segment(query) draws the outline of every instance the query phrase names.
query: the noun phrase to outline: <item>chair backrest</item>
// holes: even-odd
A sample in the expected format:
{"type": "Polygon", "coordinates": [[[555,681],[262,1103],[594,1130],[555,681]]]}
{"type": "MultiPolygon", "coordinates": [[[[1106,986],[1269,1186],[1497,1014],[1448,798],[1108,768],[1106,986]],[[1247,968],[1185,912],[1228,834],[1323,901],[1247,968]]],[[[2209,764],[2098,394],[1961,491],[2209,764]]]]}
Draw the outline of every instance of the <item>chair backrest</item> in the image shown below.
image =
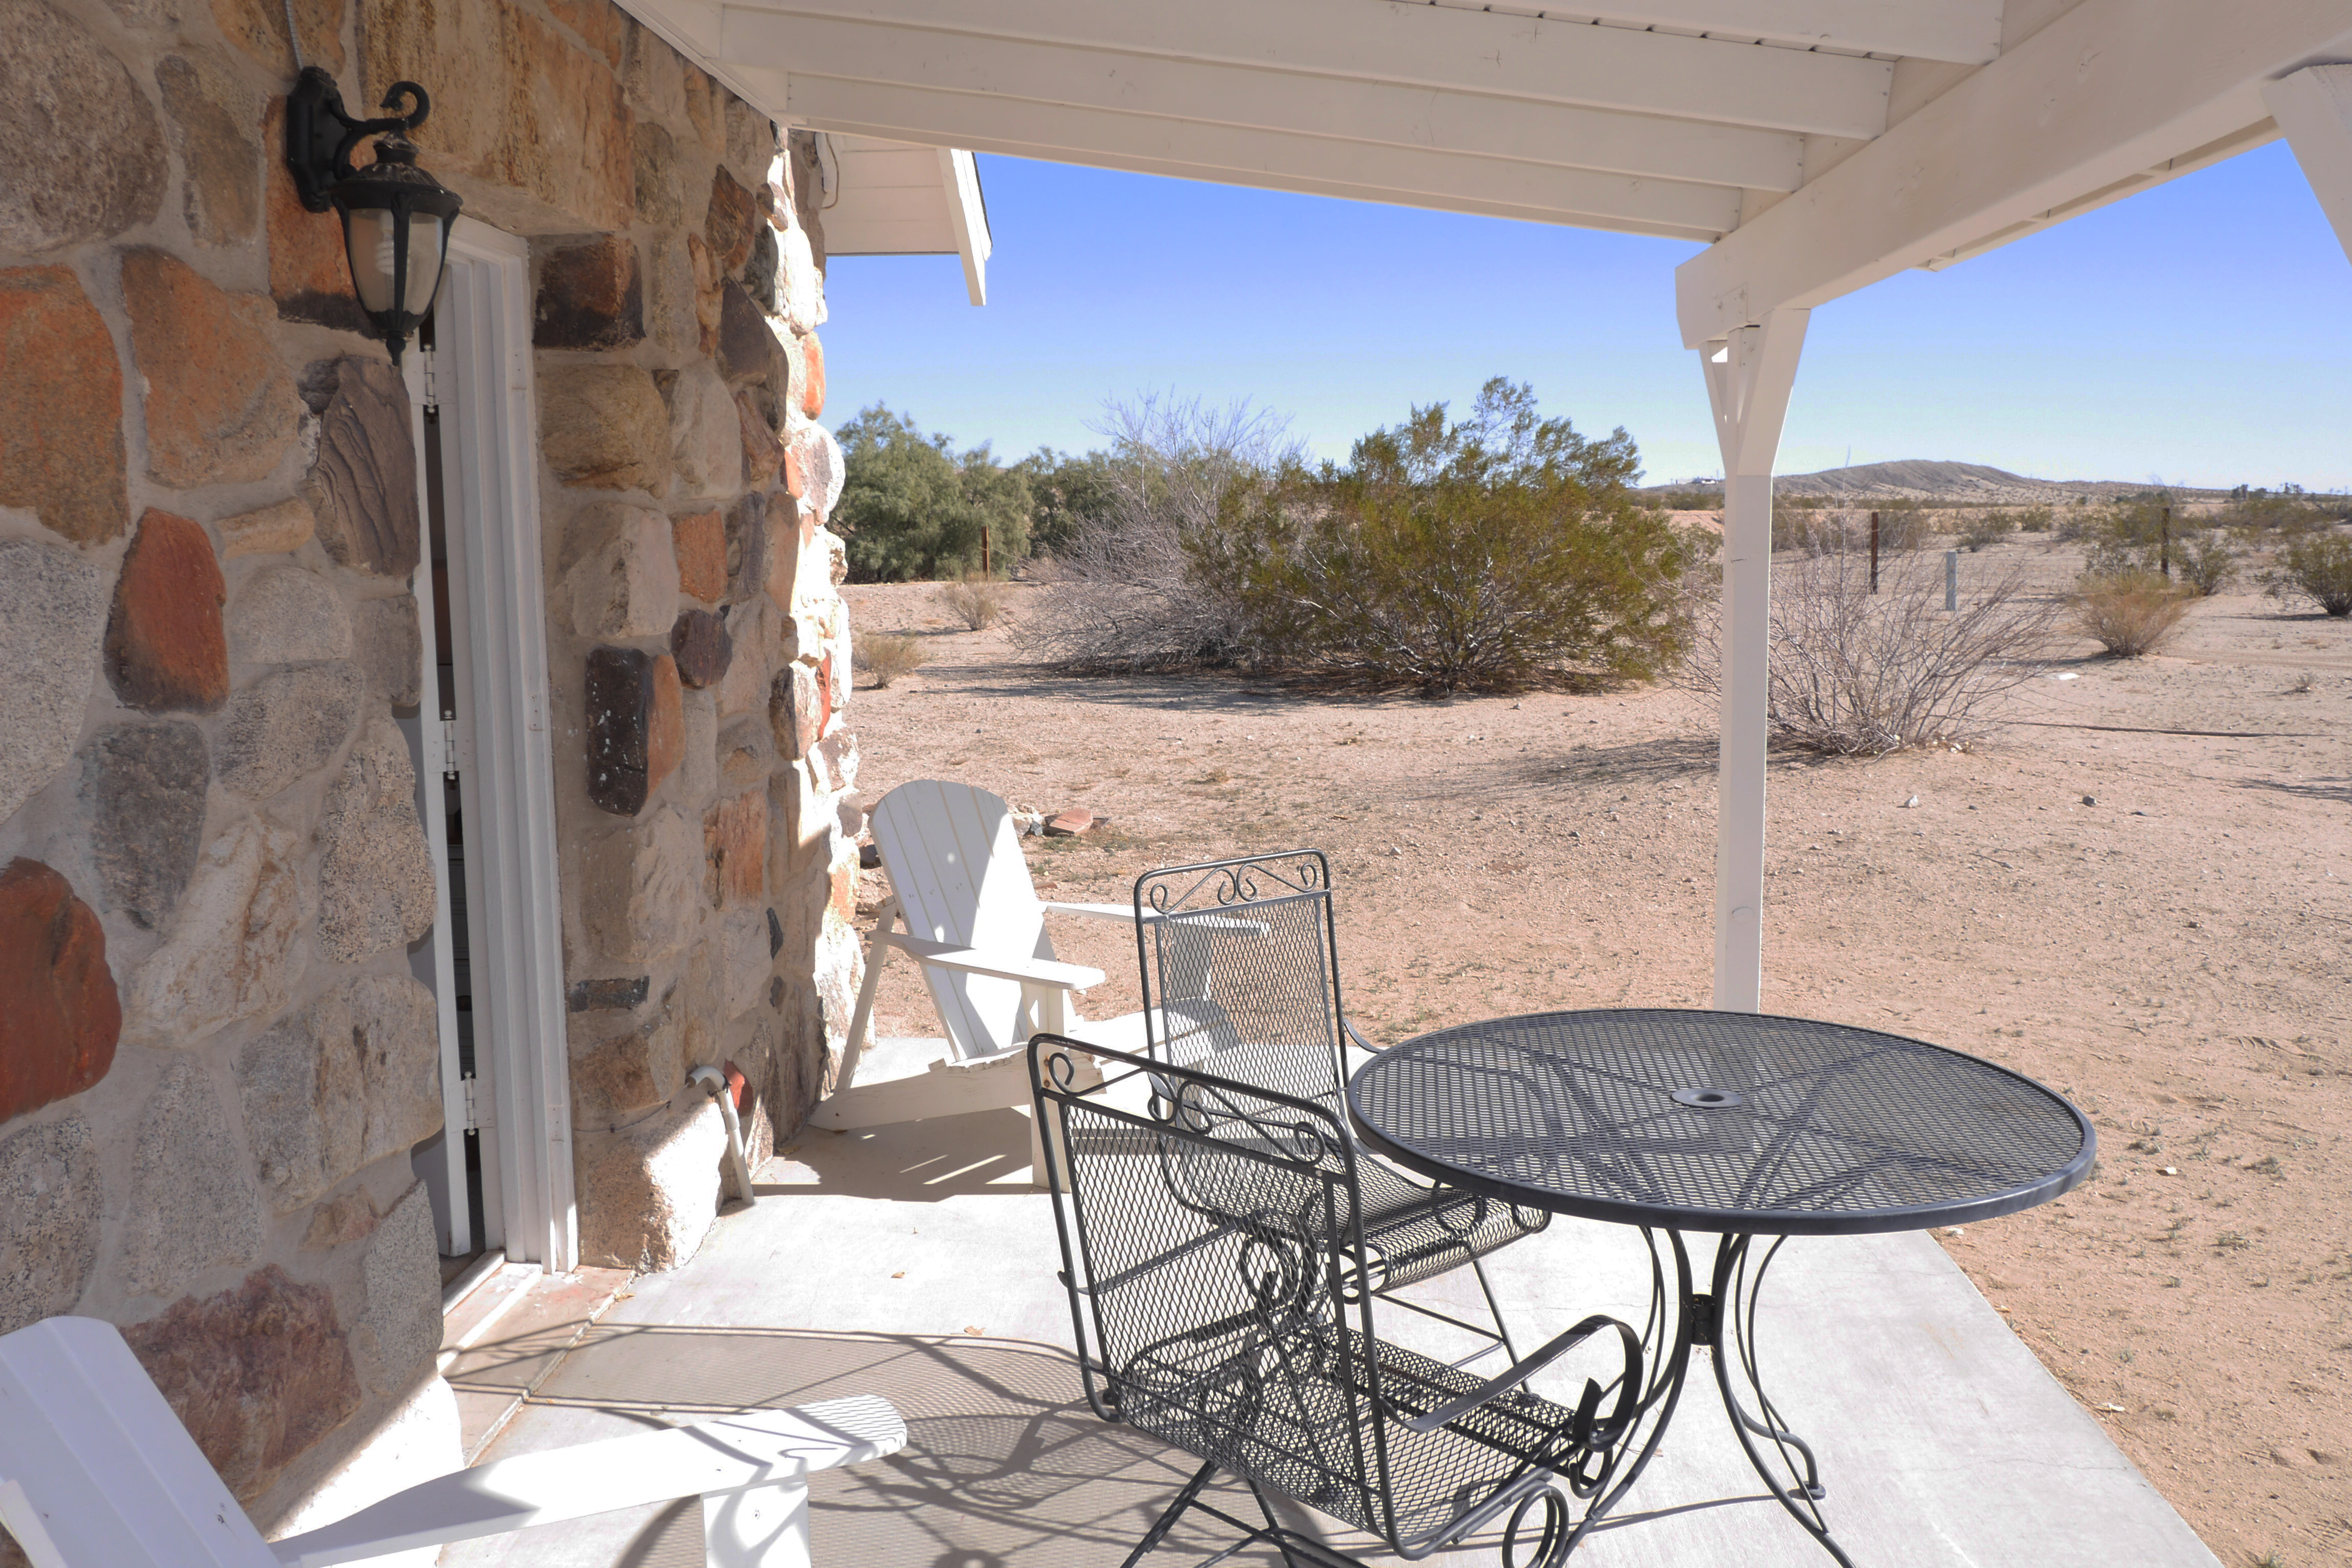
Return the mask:
{"type": "Polygon", "coordinates": [[[1370,1299],[1341,1282],[1365,1277],[1356,1154],[1339,1121],[1324,1105],[1146,1058],[1041,1034],[1030,1043],[1031,1071],[1049,1147],[1048,1163],[1087,1389],[1098,1411],[1392,1541],[1380,1363],[1374,1353],[1370,1299]],[[1141,1070],[1158,1089],[1143,1111],[1120,1110],[1111,1089],[1079,1079],[1068,1052],[1092,1054],[1112,1085],[1141,1070]]]}
{"type": "Polygon", "coordinates": [[[1339,1030],[1340,1003],[1328,859],[1311,849],[1160,869],[1139,878],[1134,889],[1149,1052],[1159,1059],[1316,1101],[1339,1116],[1345,1073],[1339,1030]]]}
{"type": "Polygon", "coordinates": [[[83,1317],[47,1319],[0,1338],[0,1521],[38,1568],[277,1568],[278,1561],[111,1324],[83,1317]]]}
{"type": "MultiPolygon", "coordinates": [[[[1003,799],[977,786],[924,779],[901,784],[886,795],[871,812],[872,832],[908,929],[913,935],[998,956],[1052,959],[1055,955],[1019,842],[1019,831],[1003,799]]],[[[1018,1046],[1030,1030],[1018,982],[925,967],[925,977],[943,1026],[958,1057],[968,1058],[1001,1054],[1018,1046]]]]}

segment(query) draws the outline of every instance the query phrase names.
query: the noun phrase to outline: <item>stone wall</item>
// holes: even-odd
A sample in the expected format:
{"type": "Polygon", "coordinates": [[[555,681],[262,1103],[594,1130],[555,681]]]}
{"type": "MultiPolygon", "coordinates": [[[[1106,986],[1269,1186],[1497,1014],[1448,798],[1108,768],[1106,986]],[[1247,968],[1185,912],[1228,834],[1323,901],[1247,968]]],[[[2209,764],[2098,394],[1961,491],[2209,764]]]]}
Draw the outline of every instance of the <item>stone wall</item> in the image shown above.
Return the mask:
{"type": "MultiPolygon", "coordinates": [[[[441,1329],[431,1214],[409,1152],[441,1125],[435,1002],[410,961],[436,911],[404,717],[418,701],[420,525],[405,391],[354,310],[334,218],[301,211],[278,156],[293,60],[278,0],[0,0],[0,1332],[68,1310],[116,1321],[215,1465],[265,1528],[284,1519],[390,1421],[417,1431],[441,1329]]],[[[333,69],[355,110],[405,76],[435,93],[421,156],[484,220],[532,237],[562,908],[584,1261],[663,1267],[691,1254],[719,1204],[719,1119],[682,1074],[700,1061],[734,1066],[759,1142],[795,1128],[818,1092],[856,979],[848,918],[856,751],[840,710],[850,685],[840,545],[823,527],[840,467],[823,414],[821,245],[772,127],[603,0],[296,0],[303,59],[333,69]]]]}

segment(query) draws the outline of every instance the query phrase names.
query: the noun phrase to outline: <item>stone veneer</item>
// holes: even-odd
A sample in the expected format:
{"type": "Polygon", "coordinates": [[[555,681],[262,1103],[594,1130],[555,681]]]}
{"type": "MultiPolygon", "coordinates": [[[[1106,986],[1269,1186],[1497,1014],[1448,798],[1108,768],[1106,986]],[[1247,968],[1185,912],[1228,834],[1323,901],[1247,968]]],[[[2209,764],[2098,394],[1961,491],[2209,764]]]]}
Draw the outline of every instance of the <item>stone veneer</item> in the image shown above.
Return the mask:
{"type": "MultiPolygon", "coordinates": [[[[405,391],[353,308],[336,221],[301,211],[278,156],[292,58],[276,0],[0,0],[0,1332],[67,1310],[116,1321],[216,1466],[265,1528],[296,1516],[320,1488],[363,1501],[338,1473],[373,1432],[454,1429],[431,1362],[440,1331],[430,1218],[409,1152],[441,1125],[435,1004],[409,961],[435,918],[433,875],[401,719],[418,702],[421,528],[405,391]]],[[[564,953],[583,1261],[664,1268],[693,1253],[719,1202],[720,1121],[683,1074],[701,1061],[736,1069],[757,1154],[798,1127],[823,1087],[858,976],[849,918],[856,833],[842,545],[824,526],[841,466],[823,415],[823,238],[793,181],[812,156],[604,0],[297,0],[303,58],[335,70],[355,109],[411,77],[435,94],[421,157],[483,221],[530,237],[564,953]]]]}

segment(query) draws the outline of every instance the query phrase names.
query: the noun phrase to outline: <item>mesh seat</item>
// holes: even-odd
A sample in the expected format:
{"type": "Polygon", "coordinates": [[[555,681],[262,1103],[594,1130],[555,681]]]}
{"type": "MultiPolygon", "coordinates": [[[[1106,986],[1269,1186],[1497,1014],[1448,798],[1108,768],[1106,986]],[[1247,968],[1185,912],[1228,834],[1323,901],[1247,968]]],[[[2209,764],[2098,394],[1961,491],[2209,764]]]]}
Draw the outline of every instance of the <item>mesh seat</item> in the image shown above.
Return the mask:
{"type": "MultiPolygon", "coordinates": [[[[1317,1101],[1223,1079],[1194,1068],[1039,1035],[1029,1048],[1083,1373],[1095,1409],[1202,1458],[1202,1469],[1128,1560],[1144,1556],[1187,1508],[1196,1508],[1314,1562],[1337,1555],[1278,1525],[1262,1490],[1267,1487],[1380,1538],[1388,1550],[1414,1560],[1455,1542],[1507,1510],[1544,1504],[1546,1564],[1566,1540],[1563,1490],[1583,1496],[1608,1481],[1606,1454],[1636,1417],[1642,1352],[1631,1328],[1592,1317],[1501,1378],[1487,1381],[1378,1337],[1364,1280],[1377,1276],[1363,1221],[1366,1163],[1330,1110],[1317,1101]],[[1575,1408],[1531,1394],[1522,1379],[1558,1352],[1613,1327],[1624,1358],[1608,1384],[1588,1378],[1575,1408]],[[1256,1491],[1267,1522],[1255,1528],[1202,1501],[1201,1487],[1222,1469],[1256,1491]],[[1110,1091],[1139,1071],[1155,1086],[1149,1110],[1120,1109],[1110,1091]],[[1099,1059],[1105,1082],[1081,1082],[1070,1063],[1074,1048],[1099,1059]]],[[[1423,1193],[1433,1226],[1468,1194],[1423,1193]]]]}
{"type": "MultiPolygon", "coordinates": [[[[1343,1029],[1353,1035],[1341,1009],[1328,863],[1318,851],[1299,851],[1150,872],[1135,884],[1138,927],[1150,1055],[1165,1061],[1314,1102],[1345,1126],[1343,1029]]],[[[1362,1225],[1372,1289],[1381,1293],[1460,1268],[1547,1226],[1549,1215],[1421,1181],[1360,1150],[1362,1225]]]]}

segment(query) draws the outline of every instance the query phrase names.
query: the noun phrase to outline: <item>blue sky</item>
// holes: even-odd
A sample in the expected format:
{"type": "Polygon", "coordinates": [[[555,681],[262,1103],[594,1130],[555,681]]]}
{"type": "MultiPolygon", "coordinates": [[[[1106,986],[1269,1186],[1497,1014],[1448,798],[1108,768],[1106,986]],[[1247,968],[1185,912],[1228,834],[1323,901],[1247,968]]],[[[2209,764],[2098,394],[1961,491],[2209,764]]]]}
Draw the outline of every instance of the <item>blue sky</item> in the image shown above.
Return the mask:
{"type": "MultiPolygon", "coordinates": [[[[1674,329],[1673,268],[1697,247],[1685,243],[1352,203],[988,156],[980,161],[996,247],[986,308],[971,308],[953,257],[843,258],[829,269],[828,419],[880,400],[966,446],[986,439],[1008,458],[1042,445],[1085,449],[1103,398],[1157,389],[1272,407],[1319,454],[1340,456],[1353,437],[1432,400],[1466,401],[1491,374],[1532,382],[1545,407],[1597,434],[1622,424],[1635,436],[1653,482],[1718,471],[1698,368],[1674,329]]],[[[1908,457],[1983,462],[2039,477],[2352,489],[2352,268],[2284,144],[2276,142],[1942,272],[1906,273],[1815,310],[1781,450],[1781,472],[1908,457]]]]}

